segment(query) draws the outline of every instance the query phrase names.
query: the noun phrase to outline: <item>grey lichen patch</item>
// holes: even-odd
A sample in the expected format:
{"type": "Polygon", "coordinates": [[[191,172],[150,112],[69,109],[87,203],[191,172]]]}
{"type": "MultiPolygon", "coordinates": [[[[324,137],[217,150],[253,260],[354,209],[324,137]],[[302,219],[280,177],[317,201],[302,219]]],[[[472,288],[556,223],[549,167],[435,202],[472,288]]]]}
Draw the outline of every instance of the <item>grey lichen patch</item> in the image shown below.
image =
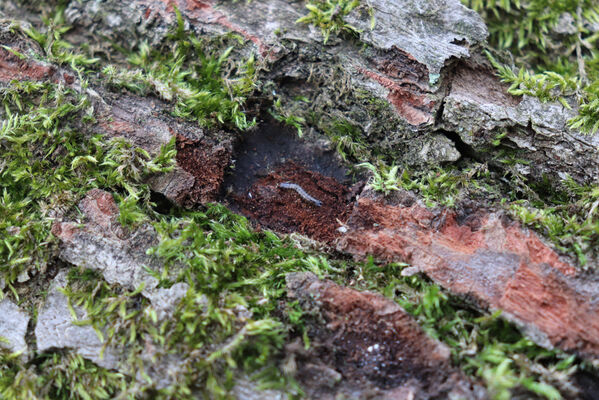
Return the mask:
{"type": "MultiPolygon", "coordinates": [[[[163,344],[157,343],[145,335],[143,351],[114,334],[116,327],[107,320],[99,321],[94,309],[91,316],[85,305],[81,305],[78,299],[82,296],[92,299],[97,293],[87,293],[85,281],[87,272],[62,270],[53,281],[48,297],[40,312],[35,330],[35,335],[39,353],[59,349],[68,349],[104,368],[117,370],[136,379],[138,383],[160,389],[172,385],[185,366],[183,355],[177,354],[168,354],[163,344]]],[[[175,308],[188,289],[185,283],[174,284],[170,289],[156,289],[152,294],[152,301],[157,302],[156,306],[146,307],[144,313],[155,314],[155,323],[164,323],[171,318],[175,308]]],[[[121,314],[120,324],[127,324],[127,318],[121,314]]],[[[94,285],[96,291],[101,291],[101,281],[94,285]]],[[[133,296],[135,292],[127,293],[124,297],[133,296]]],[[[134,317],[139,313],[133,312],[128,317],[134,317]]],[[[112,297],[105,300],[120,301],[112,297]]],[[[110,315],[110,310],[102,310],[110,315]]],[[[109,304],[102,308],[110,308],[109,304]]]]}
{"type": "Polygon", "coordinates": [[[104,348],[104,344],[92,326],[88,325],[81,326],[74,324],[76,320],[87,320],[87,315],[83,307],[72,306],[73,316],[67,296],[60,291],[67,286],[67,271],[61,271],[55,278],[50,289],[47,299],[38,316],[35,332],[37,343],[37,351],[42,352],[54,348],[68,348],[72,349],[82,356],[106,368],[113,369],[117,367],[119,360],[119,353],[114,348],[104,348]]]}
{"type": "Polygon", "coordinates": [[[483,21],[477,13],[464,7],[458,0],[442,1],[426,1],[414,0],[397,2],[384,0],[372,0],[367,3],[374,11],[373,17],[375,21],[374,29],[370,29],[371,21],[369,16],[361,16],[357,13],[348,15],[347,21],[361,29],[360,40],[377,48],[386,49],[399,48],[410,54],[417,60],[426,65],[431,74],[439,74],[445,63],[451,57],[461,58],[470,56],[470,48],[484,41],[487,35],[487,30],[483,21]]]}
{"type": "Polygon", "coordinates": [[[120,1],[106,1],[100,2],[94,1],[71,1],[65,11],[65,17],[69,24],[80,27],[82,33],[87,33],[90,38],[105,37],[123,43],[127,43],[130,48],[140,43],[141,38],[151,44],[156,45],[162,42],[175,22],[175,15],[171,12],[167,12],[167,3],[156,2],[151,5],[143,1],[130,2],[125,9],[120,1]]]}
{"type": "MultiPolygon", "coordinates": [[[[127,375],[135,377],[140,384],[150,382],[154,387],[160,389],[172,384],[176,376],[184,366],[183,359],[180,355],[168,354],[149,339],[145,344],[145,351],[140,354],[135,354],[136,360],[130,358],[129,347],[118,338],[110,338],[110,326],[98,326],[90,323],[90,317],[85,308],[73,302],[65,293],[70,293],[75,288],[68,283],[68,270],[63,270],[55,277],[45,303],[40,312],[35,330],[38,353],[58,349],[68,349],[104,368],[117,370],[127,375]]],[[[161,303],[155,308],[159,322],[171,317],[174,306],[186,292],[185,284],[178,284],[169,289],[158,289],[154,294],[153,299],[161,303]]]]}
{"type": "Polygon", "coordinates": [[[579,182],[591,182],[599,172],[598,152],[599,140],[598,136],[586,136],[568,128],[568,120],[577,113],[556,102],[543,103],[535,97],[523,96],[520,100],[507,94],[505,87],[491,77],[491,73],[482,69],[459,68],[458,78],[444,101],[442,124],[447,130],[458,133],[461,139],[479,153],[481,157],[491,158],[498,155],[498,147],[509,149],[521,159],[519,172],[528,178],[539,180],[546,175],[559,182],[569,175],[579,182]],[[534,169],[525,167],[534,164],[534,169]]]}
{"type": "Polygon", "coordinates": [[[436,134],[424,139],[422,142],[422,146],[417,154],[422,161],[428,164],[438,164],[442,162],[454,162],[461,158],[461,154],[455,147],[454,143],[444,135],[440,134],[436,134]]]}
{"type": "Polygon", "coordinates": [[[8,298],[4,298],[3,300],[0,300],[0,347],[5,348],[12,352],[20,352],[26,357],[28,357],[28,347],[25,340],[25,336],[27,332],[27,328],[30,317],[24,312],[8,298]]]}
{"type": "Polygon", "coordinates": [[[159,281],[150,271],[162,272],[161,262],[147,254],[147,250],[158,244],[157,232],[148,224],[144,225],[131,232],[118,223],[119,211],[111,194],[94,188],[78,205],[86,217],[85,223],[80,227],[72,222],[57,222],[52,229],[61,242],[59,257],[65,261],[85,269],[91,269],[101,272],[108,283],[116,284],[131,290],[140,289],[142,294],[148,298],[158,300],[162,316],[168,315],[176,304],[175,299],[182,298],[188,286],[182,283],[171,289],[157,289],[159,281]],[[165,293],[170,293],[174,296],[169,302],[164,302],[165,293]]]}
{"type": "Polygon", "coordinates": [[[179,302],[186,294],[189,288],[187,284],[180,281],[169,288],[157,288],[150,294],[148,296],[151,303],[156,312],[157,320],[162,321],[171,317],[175,310],[179,302]]]}

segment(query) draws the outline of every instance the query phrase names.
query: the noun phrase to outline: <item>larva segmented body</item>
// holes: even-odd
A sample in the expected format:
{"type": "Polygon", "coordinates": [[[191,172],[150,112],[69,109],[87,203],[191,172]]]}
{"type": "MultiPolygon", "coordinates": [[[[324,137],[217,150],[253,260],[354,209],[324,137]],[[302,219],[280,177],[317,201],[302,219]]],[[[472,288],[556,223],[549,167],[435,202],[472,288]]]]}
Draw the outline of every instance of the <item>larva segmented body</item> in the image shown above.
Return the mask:
{"type": "Polygon", "coordinates": [[[279,184],[279,188],[290,189],[295,190],[300,196],[306,200],[311,202],[317,206],[319,207],[323,204],[320,200],[316,199],[308,194],[302,187],[296,184],[289,182],[284,182],[279,184]]]}

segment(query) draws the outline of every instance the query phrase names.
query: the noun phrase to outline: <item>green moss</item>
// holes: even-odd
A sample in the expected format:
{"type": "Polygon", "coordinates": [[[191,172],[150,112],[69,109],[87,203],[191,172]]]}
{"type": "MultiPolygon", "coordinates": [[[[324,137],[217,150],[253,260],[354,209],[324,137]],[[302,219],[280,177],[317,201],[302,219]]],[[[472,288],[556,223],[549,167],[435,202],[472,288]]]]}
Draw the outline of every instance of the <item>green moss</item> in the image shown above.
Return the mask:
{"type": "Polygon", "coordinates": [[[312,128],[328,137],[336,148],[338,154],[349,163],[371,162],[375,163],[382,159],[391,163],[398,151],[404,144],[402,124],[401,120],[386,101],[374,98],[369,93],[352,86],[349,77],[335,64],[338,60],[327,60],[326,65],[322,63],[311,64],[309,81],[299,88],[293,84],[289,89],[284,85],[278,86],[271,82],[266,84],[263,92],[268,93],[274,90],[279,94],[273,100],[274,106],[272,111],[277,119],[294,127],[300,132],[312,128]]]}
{"type": "MultiPolygon", "coordinates": [[[[27,400],[50,399],[63,400],[72,399],[82,400],[101,399],[112,399],[119,394],[126,393],[126,388],[131,384],[131,379],[118,372],[110,371],[100,367],[78,355],[58,352],[44,354],[40,356],[28,367],[21,361],[5,353],[0,348],[0,397],[4,399],[20,399],[27,400]]],[[[124,398],[134,398],[133,394],[129,395],[124,398]]]]}
{"type": "MultiPolygon", "coordinates": [[[[291,393],[298,390],[291,379],[280,372],[270,369],[288,337],[288,326],[276,317],[277,305],[285,296],[285,275],[292,271],[321,268],[288,242],[269,232],[255,233],[245,218],[233,214],[221,206],[212,205],[204,212],[185,212],[179,216],[155,218],[153,223],[161,238],[160,244],[148,252],[161,258],[164,262],[165,270],[156,272],[162,286],[169,286],[175,281],[188,283],[189,290],[170,319],[163,321],[157,319],[156,312],[145,298],[139,294],[142,288],[129,292],[120,287],[108,284],[96,273],[74,269],[69,276],[69,286],[63,291],[74,305],[85,307],[89,319],[78,323],[92,325],[106,344],[124,349],[131,368],[130,376],[144,370],[140,360],[150,344],[159,349],[161,354],[177,354],[185,356],[185,366],[176,377],[176,383],[157,392],[158,397],[194,398],[199,393],[218,398],[226,397],[239,370],[250,372],[262,371],[261,380],[265,387],[282,387],[291,393]]],[[[150,379],[136,383],[136,392],[141,393],[154,390],[150,379]]],[[[299,324],[299,318],[289,318],[292,324],[299,324]]]]}
{"type": "Polygon", "coordinates": [[[400,178],[396,175],[399,171],[399,166],[393,166],[389,167],[382,165],[380,169],[369,163],[362,163],[357,166],[359,167],[366,168],[372,173],[371,178],[369,181],[369,185],[376,191],[381,192],[386,195],[393,191],[399,191],[399,184],[400,178]]]}
{"type": "MultiPolygon", "coordinates": [[[[145,43],[141,44],[137,52],[130,54],[128,61],[134,69],[125,69],[110,65],[103,67],[102,72],[109,86],[117,88],[124,87],[132,91],[143,95],[154,94],[173,104],[172,115],[196,121],[203,126],[227,125],[244,130],[256,125],[254,120],[248,121],[243,108],[247,97],[252,94],[257,85],[257,76],[258,68],[255,58],[251,56],[239,63],[232,62],[229,57],[236,46],[232,45],[221,52],[207,50],[210,46],[206,41],[184,30],[184,21],[177,10],[178,28],[160,48],[152,49],[145,43]]],[[[239,46],[239,38],[234,35],[227,35],[223,39],[228,42],[236,42],[239,46]]]]}
{"type": "Polygon", "coordinates": [[[581,266],[586,269],[596,265],[599,255],[597,251],[599,240],[599,189],[598,185],[580,185],[569,178],[561,182],[561,189],[556,191],[552,184],[535,184],[532,188],[538,195],[535,200],[520,200],[511,204],[511,210],[514,216],[525,224],[538,230],[551,240],[557,249],[567,254],[572,254],[576,256],[581,266]],[[588,262],[590,258],[593,262],[588,262]]]}
{"type": "Polygon", "coordinates": [[[368,146],[364,141],[361,129],[347,121],[341,119],[337,120],[334,119],[330,121],[324,119],[320,124],[322,130],[330,139],[335,146],[338,154],[346,161],[356,161],[369,160],[373,158],[370,150],[368,146]]]}
{"type": "MultiPolygon", "coordinates": [[[[277,98],[274,102],[272,107],[269,111],[272,116],[278,121],[283,123],[296,129],[299,137],[303,137],[303,128],[305,125],[306,121],[303,117],[292,114],[289,109],[286,109],[282,106],[280,98],[277,98]]],[[[295,101],[303,101],[308,102],[310,101],[304,98],[300,98],[295,101]]]]}
{"type": "Polygon", "coordinates": [[[59,65],[69,66],[80,74],[97,63],[100,60],[96,58],[90,58],[83,54],[70,50],[74,47],[61,37],[72,28],[65,23],[64,11],[67,5],[65,0],[59,0],[56,5],[46,5],[40,4],[37,6],[47,7],[51,7],[52,15],[49,17],[42,18],[45,26],[44,31],[41,31],[32,26],[19,27],[20,30],[40,45],[44,52],[43,60],[55,63],[59,65]]]}
{"type": "Polygon", "coordinates": [[[459,200],[472,197],[476,192],[478,196],[488,197],[498,190],[491,184],[491,177],[485,165],[477,164],[467,168],[459,169],[455,167],[442,168],[438,167],[431,170],[419,173],[412,173],[405,167],[401,173],[399,166],[388,166],[380,161],[377,167],[370,163],[363,163],[356,166],[368,169],[371,173],[369,184],[373,189],[386,195],[401,188],[415,192],[421,197],[428,208],[437,206],[452,207],[456,206],[459,200]]]}
{"type": "Polygon", "coordinates": [[[361,0],[312,0],[306,3],[306,7],[310,12],[296,21],[298,23],[304,23],[313,25],[321,29],[322,34],[324,38],[324,44],[326,44],[331,34],[338,34],[342,33],[359,34],[360,30],[344,21],[344,18],[361,4],[361,0]]]}
{"type": "MultiPolygon", "coordinates": [[[[296,271],[310,271],[343,284],[381,292],[403,306],[434,336],[451,346],[454,363],[471,375],[482,379],[498,400],[524,390],[549,398],[559,398],[556,389],[564,393],[580,362],[559,352],[543,350],[526,339],[515,327],[492,315],[481,313],[419,276],[403,277],[400,273],[405,265],[346,262],[295,248],[293,242],[267,231],[255,232],[245,219],[215,204],[195,213],[177,210],[167,217],[152,212],[147,187],[141,183],[149,174],[168,170],[173,164],[173,142],[157,155],[149,155],[120,139],[108,141],[99,136],[89,137],[79,132],[82,122],[92,123],[93,113],[84,94],[49,83],[16,82],[0,90],[4,110],[0,144],[3,156],[0,165],[0,214],[7,216],[0,223],[0,272],[10,285],[21,271],[42,267],[52,259],[55,241],[49,231],[55,209],[71,212],[84,193],[95,186],[114,192],[121,212],[120,222],[131,225],[149,221],[160,235],[160,243],[149,252],[163,260],[165,269],[153,272],[163,288],[182,281],[191,287],[171,318],[160,322],[150,303],[140,294],[141,288],[131,291],[106,283],[98,273],[72,268],[65,292],[72,304],[86,308],[89,319],[77,323],[92,325],[108,345],[118,345],[131,362],[127,375],[105,370],[70,353],[47,352],[26,363],[4,352],[0,353],[0,397],[10,399],[35,398],[191,398],[200,394],[215,398],[226,398],[240,371],[255,372],[261,387],[281,388],[293,395],[302,395],[295,381],[278,366],[285,342],[301,336],[308,346],[310,331],[303,309],[285,300],[285,274],[296,271]],[[186,361],[174,384],[158,392],[146,375],[138,381],[131,378],[142,368],[141,357],[150,345],[169,354],[182,354],[186,361]]],[[[225,125],[247,128],[249,124],[242,107],[254,88],[257,67],[251,58],[242,64],[229,63],[232,50],[207,50],[208,44],[183,32],[182,21],[166,47],[152,50],[145,46],[129,58],[136,72],[109,66],[103,73],[115,87],[124,87],[141,94],[156,94],[174,104],[173,113],[206,125],[225,125]]],[[[487,170],[478,166],[463,170],[439,169],[420,174],[387,170],[385,179],[398,179],[390,184],[418,191],[429,205],[455,205],[463,191],[486,183],[487,170]]],[[[376,162],[355,119],[344,119],[337,115],[316,115],[320,105],[298,99],[297,103],[306,107],[305,113],[278,113],[284,117],[304,118],[307,125],[320,126],[349,159],[376,162]]],[[[84,78],[90,63],[75,61],[69,50],[31,31],[56,63],[75,64],[84,78]]],[[[595,217],[596,195],[592,189],[572,186],[567,193],[580,199],[580,209],[595,217]]],[[[350,94],[359,111],[349,110],[348,114],[371,111],[371,117],[384,127],[391,123],[371,110],[390,106],[350,94]]],[[[300,129],[304,121],[290,118],[300,129]]]]}
{"type": "MultiPolygon", "coordinates": [[[[120,139],[104,140],[99,136],[87,137],[75,129],[80,120],[93,119],[93,113],[86,96],[53,83],[13,82],[9,87],[0,88],[0,94],[4,108],[4,120],[0,129],[0,148],[3,156],[0,171],[0,185],[3,189],[0,199],[0,207],[3,217],[0,224],[0,274],[10,285],[21,272],[32,268],[43,269],[53,253],[54,240],[50,233],[50,227],[56,210],[68,210],[88,190],[99,186],[121,194],[119,204],[129,206],[140,199],[149,200],[148,188],[140,183],[151,173],[169,170],[173,164],[173,142],[155,158],[120,139]]],[[[124,219],[131,215],[125,212],[124,219]]]]}
{"type": "Polygon", "coordinates": [[[516,95],[526,94],[538,97],[543,101],[560,100],[564,106],[570,107],[563,96],[571,96],[579,109],[578,115],[569,121],[570,127],[590,134],[599,131],[599,86],[597,79],[599,75],[599,55],[596,44],[598,37],[591,27],[599,21],[599,5],[593,0],[501,0],[462,0],[464,4],[478,11],[485,20],[490,32],[489,43],[494,49],[509,50],[514,57],[519,69],[519,73],[514,73],[511,68],[503,66],[493,61],[500,77],[511,85],[509,92],[516,95]]]}

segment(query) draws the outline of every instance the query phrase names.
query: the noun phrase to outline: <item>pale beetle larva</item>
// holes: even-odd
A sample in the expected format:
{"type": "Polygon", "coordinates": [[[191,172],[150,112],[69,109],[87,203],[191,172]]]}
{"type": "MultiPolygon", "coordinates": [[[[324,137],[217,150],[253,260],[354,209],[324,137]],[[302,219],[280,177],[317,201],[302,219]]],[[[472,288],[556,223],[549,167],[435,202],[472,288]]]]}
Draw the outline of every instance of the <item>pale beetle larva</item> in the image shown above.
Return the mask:
{"type": "Polygon", "coordinates": [[[279,184],[279,188],[290,189],[295,190],[300,196],[306,200],[311,202],[317,206],[319,207],[323,204],[322,203],[321,201],[311,196],[300,186],[296,184],[289,182],[284,182],[279,184]]]}

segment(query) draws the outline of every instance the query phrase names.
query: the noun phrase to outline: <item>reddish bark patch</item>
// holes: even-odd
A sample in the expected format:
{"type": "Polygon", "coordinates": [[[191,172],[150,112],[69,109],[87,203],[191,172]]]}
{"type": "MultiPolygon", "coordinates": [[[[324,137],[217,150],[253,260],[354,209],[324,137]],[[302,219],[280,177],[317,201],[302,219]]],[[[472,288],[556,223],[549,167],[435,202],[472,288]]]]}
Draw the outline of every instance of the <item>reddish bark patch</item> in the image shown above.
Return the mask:
{"type": "Polygon", "coordinates": [[[123,136],[128,137],[138,129],[132,124],[126,121],[118,120],[111,120],[109,121],[104,121],[100,122],[100,126],[111,136],[123,136]]]}
{"type": "MultiPolygon", "coordinates": [[[[171,15],[167,17],[163,15],[166,21],[172,21],[175,5],[180,10],[184,11],[184,15],[188,18],[194,19],[211,24],[217,24],[241,35],[247,40],[251,41],[257,46],[262,57],[273,57],[273,50],[268,46],[256,35],[251,33],[239,25],[233,22],[223,13],[217,10],[213,6],[213,1],[209,0],[159,0],[165,4],[165,11],[171,15]]],[[[146,1],[148,6],[152,5],[153,1],[146,1]]]]}
{"type": "Polygon", "coordinates": [[[211,4],[208,2],[204,0],[192,0],[187,2],[187,4],[190,10],[202,9],[211,8],[211,4]]]}
{"type": "Polygon", "coordinates": [[[363,68],[358,68],[358,72],[377,82],[390,91],[387,98],[401,116],[410,124],[416,126],[432,122],[434,119],[433,111],[434,103],[428,99],[426,93],[422,91],[419,87],[411,83],[399,83],[393,79],[363,68]]]}
{"type": "Polygon", "coordinates": [[[573,279],[568,279],[556,271],[543,266],[547,264],[523,263],[519,267],[514,276],[508,283],[503,296],[499,301],[499,306],[508,312],[517,320],[532,323],[543,333],[552,344],[565,350],[573,350],[585,355],[599,356],[599,305],[596,300],[599,292],[599,284],[573,279]]]}
{"type": "Polygon", "coordinates": [[[65,82],[69,85],[73,84],[75,82],[75,78],[74,76],[67,73],[63,73],[63,78],[65,82]]]}
{"type": "Polygon", "coordinates": [[[375,198],[370,192],[359,200],[348,222],[349,232],[338,240],[337,249],[353,254],[359,260],[373,254],[379,260],[408,262],[444,287],[455,293],[467,295],[494,309],[502,309],[507,316],[520,324],[538,343],[593,356],[599,356],[599,303],[588,300],[599,297],[599,283],[577,276],[575,267],[561,260],[558,254],[546,245],[533,233],[495,214],[480,212],[465,218],[447,210],[433,212],[414,202],[403,204],[390,204],[375,198]]]}
{"type": "Polygon", "coordinates": [[[0,81],[5,82],[9,82],[13,80],[32,80],[37,81],[48,80],[52,78],[56,72],[55,67],[47,65],[28,59],[22,59],[11,52],[3,48],[0,48],[0,81]]]}
{"type": "MultiPolygon", "coordinates": [[[[86,226],[94,226],[101,235],[107,237],[115,235],[120,236],[124,235],[124,230],[117,220],[120,212],[112,194],[100,189],[91,189],[79,203],[79,207],[85,216],[87,222],[86,226]]],[[[82,231],[82,227],[72,222],[56,221],[52,227],[52,233],[64,243],[70,243],[76,234],[82,231]]]]}
{"type": "Polygon", "coordinates": [[[218,197],[224,177],[225,170],[230,163],[232,152],[232,145],[230,141],[213,142],[206,139],[198,140],[192,140],[177,134],[177,140],[176,144],[177,152],[177,162],[179,166],[192,175],[195,179],[193,187],[183,193],[176,199],[177,203],[187,207],[200,203],[215,202],[218,197]]]}
{"type": "Polygon", "coordinates": [[[73,238],[75,234],[79,231],[79,229],[76,224],[68,222],[61,222],[57,221],[52,224],[51,233],[58,238],[64,242],[70,242],[73,238]]]}
{"type": "Polygon", "coordinates": [[[410,90],[392,89],[387,97],[388,100],[405,119],[414,126],[431,123],[433,119],[432,113],[422,108],[430,108],[430,106],[425,106],[425,98],[409,91],[410,90]]]}
{"type": "Polygon", "coordinates": [[[96,224],[102,227],[107,228],[115,221],[119,214],[119,209],[114,200],[113,196],[109,193],[99,189],[92,189],[87,194],[85,198],[80,203],[81,211],[91,220],[96,224]]]}
{"type": "Polygon", "coordinates": [[[247,192],[242,195],[232,196],[236,203],[243,213],[258,221],[262,225],[283,233],[299,232],[312,238],[329,243],[341,233],[337,230],[348,217],[351,207],[349,203],[349,189],[334,179],[309,170],[293,162],[287,162],[265,177],[256,181],[247,192]],[[290,182],[298,185],[309,195],[323,203],[319,206],[304,198],[296,190],[280,188],[279,183],[290,182]]]}
{"type": "MultiPolygon", "coordinates": [[[[451,366],[450,351],[445,345],[429,337],[419,326],[416,321],[397,304],[378,294],[345,288],[328,281],[321,281],[312,273],[298,273],[287,275],[288,297],[298,299],[301,306],[310,313],[318,312],[309,330],[314,354],[310,354],[309,361],[314,362],[318,360],[341,374],[346,381],[371,385],[384,391],[385,398],[428,398],[454,391],[453,395],[463,398],[472,398],[469,382],[451,366]]],[[[303,374],[304,369],[300,361],[299,376],[309,386],[314,377],[303,374]]]]}
{"type": "Polygon", "coordinates": [[[434,118],[432,111],[435,104],[427,98],[429,75],[428,70],[425,65],[417,61],[408,53],[395,47],[385,53],[367,58],[379,73],[363,68],[358,68],[358,72],[377,82],[389,90],[387,98],[401,116],[410,124],[416,126],[432,122],[434,118]]]}

